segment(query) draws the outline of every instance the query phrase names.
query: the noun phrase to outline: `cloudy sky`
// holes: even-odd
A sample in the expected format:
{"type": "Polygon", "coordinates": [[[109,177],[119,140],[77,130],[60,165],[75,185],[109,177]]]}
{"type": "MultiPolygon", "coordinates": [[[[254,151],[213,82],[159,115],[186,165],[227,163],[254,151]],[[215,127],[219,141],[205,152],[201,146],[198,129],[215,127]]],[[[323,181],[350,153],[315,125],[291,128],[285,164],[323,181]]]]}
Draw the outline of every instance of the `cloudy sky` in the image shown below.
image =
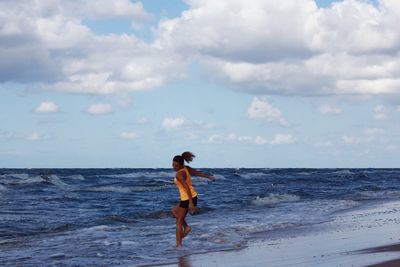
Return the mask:
{"type": "Polygon", "coordinates": [[[274,1],[260,0],[143,0],[139,2],[124,0],[23,0],[0,0],[0,167],[169,167],[173,156],[189,149],[198,155],[193,165],[199,167],[400,167],[400,26],[400,0],[347,0],[341,1],[319,0],[274,1]]]}

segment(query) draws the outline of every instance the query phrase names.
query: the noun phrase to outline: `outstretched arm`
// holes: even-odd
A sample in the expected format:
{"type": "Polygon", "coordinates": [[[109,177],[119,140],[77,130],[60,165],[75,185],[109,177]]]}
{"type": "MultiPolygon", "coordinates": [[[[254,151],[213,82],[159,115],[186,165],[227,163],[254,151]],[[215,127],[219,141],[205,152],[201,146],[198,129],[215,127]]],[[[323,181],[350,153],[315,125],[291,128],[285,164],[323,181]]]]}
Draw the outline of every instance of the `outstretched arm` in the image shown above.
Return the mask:
{"type": "Polygon", "coordinates": [[[186,167],[188,168],[191,175],[196,176],[203,177],[208,179],[212,181],[215,180],[215,177],[205,174],[191,167],[187,166],[186,167]]]}

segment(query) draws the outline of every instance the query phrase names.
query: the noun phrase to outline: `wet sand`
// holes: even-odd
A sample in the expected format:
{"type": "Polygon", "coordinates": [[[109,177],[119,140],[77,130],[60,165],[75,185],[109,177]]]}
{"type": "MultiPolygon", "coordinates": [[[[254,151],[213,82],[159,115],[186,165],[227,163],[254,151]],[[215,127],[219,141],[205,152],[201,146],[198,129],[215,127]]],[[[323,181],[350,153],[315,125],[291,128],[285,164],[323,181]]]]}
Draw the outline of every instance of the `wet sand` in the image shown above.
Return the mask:
{"type": "Polygon", "coordinates": [[[367,266],[370,267],[399,267],[400,265],[400,243],[396,244],[394,244],[390,245],[377,247],[361,250],[358,252],[362,253],[371,254],[376,254],[384,252],[397,252],[399,255],[399,259],[392,260],[379,263],[370,265],[367,266]]]}
{"type": "Polygon", "coordinates": [[[381,263],[370,265],[367,266],[369,267],[399,267],[400,265],[400,259],[396,260],[394,260],[381,263]]]}
{"type": "Polygon", "coordinates": [[[330,222],[301,228],[292,229],[283,234],[279,231],[267,233],[260,233],[260,239],[250,242],[247,248],[235,251],[213,252],[202,254],[184,255],[162,266],[174,267],[221,266],[246,266],[250,267],[267,266],[271,267],[294,266],[298,267],[323,266],[380,266],[384,267],[391,266],[400,266],[400,201],[396,202],[367,204],[360,208],[349,210],[335,215],[330,222]]]}

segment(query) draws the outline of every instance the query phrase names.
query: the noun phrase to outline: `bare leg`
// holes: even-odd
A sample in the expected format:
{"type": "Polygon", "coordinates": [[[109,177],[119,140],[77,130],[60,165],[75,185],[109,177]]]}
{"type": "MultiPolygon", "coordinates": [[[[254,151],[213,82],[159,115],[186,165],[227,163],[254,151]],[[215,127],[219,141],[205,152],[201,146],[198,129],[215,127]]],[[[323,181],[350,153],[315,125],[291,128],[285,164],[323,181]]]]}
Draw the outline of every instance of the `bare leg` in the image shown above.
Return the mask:
{"type": "Polygon", "coordinates": [[[183,238],[188,235],[191,231],[191,228],[187,223],[185,219],[188,211],[188,209],[186,209],[184,221],[183,219],[183,228],[184,226],[183,234],[183,238]]]}
{"type": "Polygon", "coordinates": [[[183,237],[183,238],[187,236],[191,231],[192,230],[190,226],[188,225],[184,228],[183,237]]]}
{"type": "Polygon", "coordinates": [[[181,247],[182,245],[183,234],[182,223],[183,223],[181,219],[177,219],[176,222],[176,247],[181,247]]]}
{"type": "Polygon", "coordinates": [[[176,246],[178,247],[182,246],[182,240],[184,235],[183,226],[186,214],[186,209],[185,209],[178,206],[175,208],[176,222],[176,246]]]}
{"type": "Polygon", "coordinates": [[[177,208],[179,207],[179,203],[175,205],[171,210],[172,213],[175,218],[177,217],[177,208]]]}

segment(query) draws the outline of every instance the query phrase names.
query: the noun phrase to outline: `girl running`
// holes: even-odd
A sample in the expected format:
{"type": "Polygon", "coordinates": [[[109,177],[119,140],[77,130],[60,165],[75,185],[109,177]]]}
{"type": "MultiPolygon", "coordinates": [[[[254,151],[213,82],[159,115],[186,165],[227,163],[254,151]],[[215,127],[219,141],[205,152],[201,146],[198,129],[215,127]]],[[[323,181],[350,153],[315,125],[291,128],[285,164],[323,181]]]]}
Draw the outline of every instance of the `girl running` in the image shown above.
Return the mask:
{"type": "Polygon", "coordinates": [[[182,244],[182,239],[190,233],[191,227],[187,223],[185,219],[188,211],[194,213],[198,210],[196,206],[197,206],[197,193],[192,184],[191,180],[191,176],[197,176],[206,178],[212,181],[216,178],[205,174],[195,169],[185,165],[185,161],[188,163],[192,161],[195,155],[188,151],[174,157],[172,164],[173,168],[176,172],[174,182],[177,186],[180,194],[180,201],[172,210],[173,215],[176,219],[176,246],[181,248],[182,244]]]}

